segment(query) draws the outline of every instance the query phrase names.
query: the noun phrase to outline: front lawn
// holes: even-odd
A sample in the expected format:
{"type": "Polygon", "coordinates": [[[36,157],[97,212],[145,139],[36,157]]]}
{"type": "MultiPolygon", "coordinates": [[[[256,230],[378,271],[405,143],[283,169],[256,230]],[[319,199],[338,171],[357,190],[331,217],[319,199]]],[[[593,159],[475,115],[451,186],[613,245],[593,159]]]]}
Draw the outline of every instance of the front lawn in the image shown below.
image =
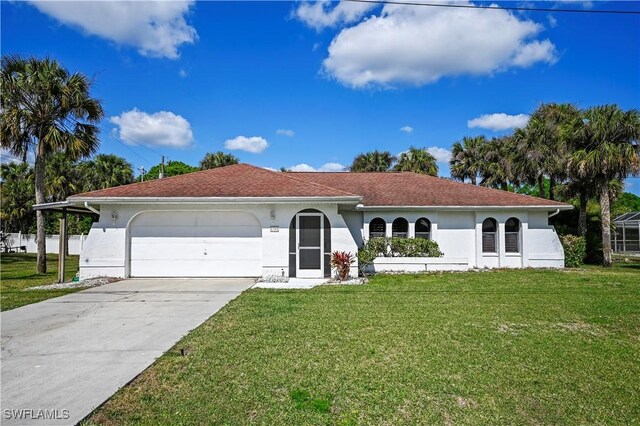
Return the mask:
{"type": "MultiPolygon", "coordinates": [[[[9,254],[2,253],[1,257],[0,282],[0,310],[4,311],[77,291],[82,289],[38,290],[24,292],[24,288],[49,284],[57,282],[57,266],[58,258],[57,254],[47,254],[47,262],[48,272],[44,274],[36,274],[36,254],[17,253],[9,254]]],[[[68,256],[65,265],[65,279],[70,280],[78,270],[78,256],[68,256]]]]}
{"type": "Polygon", "coordinates": [[[536,270],[378,276],[365,286],[324,286],[308,291],[249,290],[195,330],[103,406],[87,421],[91,424],[345,424],[636,424],[640,418],[640,269],[633,265],[606,270],[600,268],[566,271],[536,270]]]}

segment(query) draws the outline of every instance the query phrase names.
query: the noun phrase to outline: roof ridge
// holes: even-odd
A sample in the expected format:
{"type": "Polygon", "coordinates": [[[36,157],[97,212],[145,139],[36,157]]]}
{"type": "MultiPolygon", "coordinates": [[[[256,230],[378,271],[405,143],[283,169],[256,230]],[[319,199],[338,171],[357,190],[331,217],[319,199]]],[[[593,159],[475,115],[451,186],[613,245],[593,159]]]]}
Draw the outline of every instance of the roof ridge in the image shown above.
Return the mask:
{"type": "Polygon", "coordinates": [[[490,191],[504,194],[505,193],[513,195],[520,197],[524,197],[532,199],[541,200],[548,202],[554,202],[560,204],[570,204],[555,200],[551,200],[546,198],[510,191],[506,191],[501,189],[478,185],[474,185],[470,183],[463,182],[443,177],[435,176],[428,175],[411,172],[420,177],[429,178],[433,178],[447,181],[452,183],[456,185],[462,185],[468,187],[477,188],[481,190],[486,190],[490,191]]]}
{"type": "Polygon", "coordinates": [[[97,189],[72,195],[67,198],[69,198],[81,195],[91,194],[97,192],[102,191],[113,188],[124,186],[134,187],[146,185],[153,183],[163,182],[188,175],[191,175],[208,172],[224,168],[228,168],[241,165],[246,165],[243,163],[235,163],[237,164],[228,165],[209,169],[199,170],[188,173],[181,174],[173,176],[169,176],[161,178],[158,178],[146,181],[136,182],[132,182],[128,184],[119,185],[107,188],[97,189]]]}
{"type": "MultiPolygon", "coordinates": [[[[349,196],[357,196],[361,197],[361,195],[345,191],[339,188],[334,187],[307,180],[296,178],[290,175],[293,173],[299,173],[297,172],[278,172],[266,169],[262,169],[269,172],[278,174],[283,176],[287,176],[287,178],[294,180],[298,182],[302,182],[306,184],[310,184],[320,188],[326,189],[330,189],[335,191],[339,191],[349,196]]],[[[252,165],[250,166],[258,168],[252,165]]]]}

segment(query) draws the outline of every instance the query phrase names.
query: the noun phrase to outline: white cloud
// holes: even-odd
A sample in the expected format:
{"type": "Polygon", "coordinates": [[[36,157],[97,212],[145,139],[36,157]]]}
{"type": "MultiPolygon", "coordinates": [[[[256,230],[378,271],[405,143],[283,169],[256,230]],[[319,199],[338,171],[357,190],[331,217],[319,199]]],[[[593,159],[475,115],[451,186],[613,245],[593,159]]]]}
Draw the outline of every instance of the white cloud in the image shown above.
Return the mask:
{"type": "Polygon", "coordinates": [[[407,133],[412,133],[414,129],[410,126],[407,125],[400,128],[400,131],[407,133]]]}
{"type": "Polygon", "coordinates": [[[295,172],[341,172],[346,170],[346,166],[342,165],[343,164],[333,162],[329,162],[324,164],[317,169],[305,163],[302,163],[289,167],[288,170],[295,172]]]}
{"type": "Polygon", "coordinates": [[[118,116],[112,116],[109,121],[117,126],[115,132],[118,138],[129,144],[141,144],[149,146],[161,146],[175,148],[187,147],[193,143],[193,133],[189,122],[181,116],[168,111],[161,111],[149,114],[135,108],[132,110],[124,112],[118,116]]]}
{"type": "Polygon", "coordinates": [[[442,163],[448,163],[451,158],[451,152],[447,149],[439,147],[429,147],[425,149],[435,158],[437,162],[442,163]]]}
{"type": "MultiPolygon", "coordinates": [[[[552,63],[556,60],[556,47],[548,40],[534,40],[544,27],[537,23],[504,10],[434,8],[393,5],[385,5],[380,15],[371,17],[349,28],[343,29],[333,40],[328,49],[328,56],[323,63],[323,70],[327,75],[348,86],[356,88],[375,86],[389,87],[395,84],[423,85],[435,82],[445,76],[468,75],[487,75],[514,67],[527,67],[539,62],[552,63]]],[[[455,4],[473,4],[467,1],[455,4]]]]}
{"type": "Polygon", "coordinates": [[[288,170],[295,172],[312,172],[317,170],[313,167],[305,163],[301,163],[296,165],[295,165],[288,168],[288,170]]]}
{"type": "Polygon", "coordinates": [[[176,59],[180,56],[179,47],[186,43],[194,43],[197,38],[196,29],[186,23],[185,17],[195,2],[191,0],[177,0],[173,1],[31,1],[30,3],[40,11],[67,25],[80,28],[88,34],[95,35],[119,44],[132,46],[138,49],[141,55],[176,59]]]}
{"type": "MultiPolygon", "coordinates": [[[[4,148],[0,148],[0,164],[18,163],[22,163],[22,158],[13,154],[8,150],[4,148]]],[[[26,160],[29,165],[34,165],[35,160],[33,151],[29,150],[27,153],[26,160]]]]}
{"type": "Polygon", "coordinates": [[[224,145],[226,149],[235,150],[240,150],[252,153],[261,153],[269,146],[267,140],[261,137],[256,136],[252,137],[238,136],[236,137],[225,141],[224,145]]]}
{"type": "Polygon", "coordinates": [[[376,7],[378,5],[370,3],[340,2],[334,7],[332,7],[334,3],[328,0],[322,0],[311,3],[309,2],[304,2],[293,12],[293,16],[318,31],[328,27],[332,27],[341,24],[345,24],[357,21],[368,11],[376,7]]]}
{"type": "Polygon", "coordinates": [[[558,23],[556,18],[552,15],[548,15],[547,18],[548,22],[550,27],[554,28],[557,27],[558,23]]]}
{"type": "Polygon", "coordinates": [[[495,113],[491,114],[486,114],[467,121],[468,128],[482,128],[494,131],[499,131],[523,127],[526,125],[530,117],[526,114],[511,115],[503,113],[495,113]]]}
{"type": "Polygon", "coordinates": [[[188,76],[188,72],[184,69],[180,69],[178,73],[178,75],[182,78],[186,78],[188,76]]]}
{"type": "Polygon", "coordinates": [[[296,134],[295,133],[293,130],[289,129],[278,129],[277,131],[276,129],[276,134],[285,136],[292,137],[296,134]]]}

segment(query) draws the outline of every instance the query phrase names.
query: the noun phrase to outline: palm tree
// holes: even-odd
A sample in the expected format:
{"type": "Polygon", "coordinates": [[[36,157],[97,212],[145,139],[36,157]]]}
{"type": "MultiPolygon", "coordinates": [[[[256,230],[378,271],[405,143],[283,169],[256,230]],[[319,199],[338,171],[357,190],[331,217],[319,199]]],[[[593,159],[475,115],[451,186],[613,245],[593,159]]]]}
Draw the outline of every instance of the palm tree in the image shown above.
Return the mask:
{"type": "Polygon", "coordinates": [[[545,198],[546,194],[544,183],[545,177],[549,168],[549,163],[553,153],[555,141],[552,127],[542,117],[536,116],[532,116],[527,124],[525,128],[516,129],[514,133],[515,149],[513,153],[514,167],[515,174],[528,184],[538,186],[539,196],[545,198]]]}
{"type": "Polygon", "coordinates": [[[438,167],[435,158],[425,149],[421,149],[410,147],[409,150],[404,152],[399,155],[397,162],[393,169],[397,171],[408,171],[420,174],[424,174],[434,176],[438,176],[438,167]]]}
{"type": "Polygon", "coordinates": [[[396,158],[387,151],[381,151],[375,150],[370,152],[357,155],[354,159],[350,169],[351,172],[388,172],[396,158]]]}
{"type": "Polygon", "coordinates": [[[515,148],[515,142],[513,137],[509,136],[502,136],[504,137],[493,138],[483,144],[481,150],[482,160],[479,168],[479,172],[482,179],[479,185],[502,189],[507,191],[509,182],[519,185],[519,180],[514,171],[513,155],[515,148]]]}
{"type": "Polygon", "coordinates": [[[479,176],[483,161],[483,147],[487,141],[484,136],[478,136],[474,137],[465,137],[460,141],[454,143],[452,149],[452,156],[450,163],[451,176],[455,179],[462,181],[466,179],[470,179],[472,184],[476,186],[478,176],[479,176]]]}
{"type": "Polygon", "coordinates": [[[99,154],[92,160],[81,163],[81,172],[84,178],[84,191],[88,191],[113,187],[128,184],[134,182],[134,174],[132,165],[123,158],[113,154],[99,154]]]}
{"type": "Polygon", "coordinates": [[[33,188],[33,168],[26,163],[18,163],[13,162],[0,165],[0,175],[1,179],[0,184],[0,217],[2,221],[2,230],[5,232],[17,232],[27,233],[33,222],[33,209],[32,211],[34,189],[33,188]]]}
{"type": "Polygon", "coordinates": [[[214,153],[207,153],[200,162],[200,168],[203,170],[216,168],[231,165],[238,164],[239,160],[236,156],[222,152],[223,151],[219,151],[214,153]]]}
{"type": "Polygon", "coordinates": [[[590,108],[584,111],[583,124],[579,126],[573,140],[576,144],[575,149],[569,161],[569,167],[579,178],[589,178],[593,180],[599,196],[602,226],[603,260],[604,266],[608,267],[612,265],[611,241],[610,233],[611,229],[609,183],[615,179],[624,180],[628,175],[640,173],[640,159],[637,140],[640,136],[640,113],[636,110],[624,111],[616,105],[605,105],[590,108]]]}
{"type": "MultiPolygon", "coordinates": [[[[71,74],[56,61],[51,59],[25,58],[18,56],[3,56],[1,62],[0,132],[2,147],[7,149],[14,155],[24,159],[29,151],[33,149],[35,156],[35,201],[39,204],[45,202],[45,167],[48,158],[55,152],[64,152],[70,159],[74,160],[90,155],[98,148],[99,142],[98,136],[99,130],[96,125],[103,116],[103,111],[100,101],[91,97],[89,91],[91,84],[87,77],[79,73],[71,74]]],[[[42,211],[36,211],[37,229],[37,273],[46,273],[45,223],[42,211]]]]}
{"type": "Polygon", "coordinates": [[[63,152],[57,152],[50,155],[45,166],[45,199],[49,202],[62,201],[66,200],[68,196],[83,191],[82,182],[86,180],[87,176],[79,171],[78,163],[69,159],[69,157],[63,152]]]}

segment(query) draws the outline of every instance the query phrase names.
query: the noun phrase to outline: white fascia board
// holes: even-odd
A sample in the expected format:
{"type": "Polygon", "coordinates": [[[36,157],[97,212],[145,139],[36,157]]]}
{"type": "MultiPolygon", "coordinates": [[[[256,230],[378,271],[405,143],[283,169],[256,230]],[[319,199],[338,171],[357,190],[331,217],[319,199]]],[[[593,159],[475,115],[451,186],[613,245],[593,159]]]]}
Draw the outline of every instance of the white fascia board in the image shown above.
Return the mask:
{"type": "Polygon", "coordinates": [[[484,211],[507,210],[525,210],[529,211],[533,210],[542,211],[569,210],[573,210],[575,206],[563,204],[554,206],[548,205],[529,206],[525,205],[501,206],[368,206],[358,205],[355,210],[373,210],[377,211],[398,210],[445,211],[484,211]]]}
{"type": "Polygon", "coordinates": [[[361,196],[346,196],[342,197],[73,197],[68,199],[69,203],[80,204],[87,202],[94,204],[156,204],[160,203],[165,204],[182,204],[186,203],[193,204],[281,204],[304,203],[326,203],[351,204],[355,205],[361,201],[361,196]]]}

